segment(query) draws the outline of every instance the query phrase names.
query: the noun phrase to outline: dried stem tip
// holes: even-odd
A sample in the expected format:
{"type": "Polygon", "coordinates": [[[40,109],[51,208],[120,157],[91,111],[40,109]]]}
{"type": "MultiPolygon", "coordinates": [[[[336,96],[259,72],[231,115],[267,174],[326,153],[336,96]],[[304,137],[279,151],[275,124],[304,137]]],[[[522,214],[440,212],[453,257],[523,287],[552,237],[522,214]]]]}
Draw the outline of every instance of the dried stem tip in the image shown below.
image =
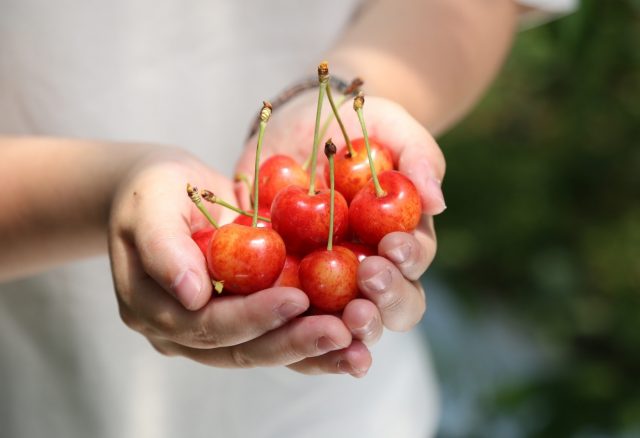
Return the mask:
{"type": "Polygon", "coordinates": [[[347,95],[356,94],[360,91],[360,86],[361,88],[364,83],[364,82],[361,78],[357,77],[351,81],[351,82],[344,91],[343,94],[347,95]]]}
{"type": "Polygon", "coordinates": [[[328,64],[325,60],[319,64],[318,69],[318,78],[321,83],[325,83],[328,82],[329,78],[329,73],[328,64]]]}
{"type": "Polygon", "coordinates": [[[325,147],[324,151],[325,155],[329,158],[331,156],[335,155],[337,152],[337,148],[333,142],[332,143],[332,139],[328,139],[326,143],[325,142],[325,147]]]}
{"type": "Polygon", "coordinates": [[[189,182],[186,189],[188,195],[193,202],[197,204],[197,203],[201,202],[201,197],[197,187],[192,186],[189,182]]]}
{"type": "Polygon", "coordinates": [[[217,199],[214,193],[206,189],[203,189],[201,193],[202,198],[211,203],[216,203],[217,199]]]}
{"type": "Polygon", "coordinates": [[[364,94],[361,92],[359,92],[357,96],[354,99],[353,107],[355,111],[361,110],[364,104],[364,94]]]}
{"type": "Polygon", "coordinates": [[[265,122],[266,123],[269,119],[271,115],[272,111],[272,105],[267,101],[263,101],[263,106],[261,110],[259,118],[261,122],[265,122]]]}

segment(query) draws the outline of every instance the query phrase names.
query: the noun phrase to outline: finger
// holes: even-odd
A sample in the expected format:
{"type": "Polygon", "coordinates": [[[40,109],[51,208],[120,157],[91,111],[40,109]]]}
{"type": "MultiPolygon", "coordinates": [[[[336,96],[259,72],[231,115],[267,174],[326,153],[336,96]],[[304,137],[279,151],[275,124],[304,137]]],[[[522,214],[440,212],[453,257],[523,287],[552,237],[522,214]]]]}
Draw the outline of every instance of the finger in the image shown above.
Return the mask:
{"type": "Polygon", "coordinates": [[[419,322],[426,308],[426,303],[424,292],[419,283],[407,280],[394,264],[385,258],[377,256],[371,256],[362,261],[358,269],[358,284],[361,292],[377,306],[380,312],[384,326],[394,331],[407,331],[419,322]]]}
{"type": "MultiPolygon", "coordinates": [[[[416,186],[420,194],[425,214],[434,215],[441,213],[446,207],[441,188],[441,184],[445,174],[446,166],[443,154],[437,143],[427,130],[399,105],[386,99],[368,96],[363,111],[367,124],[369,136],[390,147],[399,170],[407,175],[416,186]]],[[[358,120],[353,111],[349,111],[344,114],[343,120],[348,129],[353,132],[361,132],[358,120]]],[[[329,133],[338,139],[340,135],[336,127],[332,127],[329,133]]]]}
{"type": "Polygon", "coordinates": [[[207,365],[217,367],[240,368],[247,368],[289,365],[307,358],[323,355],[331,351],[340,350],[349,346],[352,341],[349,331],[339,319],[333,316],[323,315],[319,316],[310,316],[297,319],[287,325],[248,342],[229,347],[210,349],[195,349],[176,344],[163,344],[162,348],[170,351],[170,354],[177,354],[207,365]]]}
{"type": "Polygon", "coordinates": [[[401,232],[395,232],[387,234],[378,244],[378,254],[385,257],[393,262],[403,275],[410,280],[418,280],[427,269],[432,262],[436,253],[437,245],[432,217],[423,215],[420,225],[413,234],[401,232]]]}
{"type": "MultiPolygon", "coordinates": [[[[246,296],[238,296],[220,297],[213,300],[204,308],[194,314],[169,301],[144,308],[144,313],[138,313],[139,317],[147,322],[149,331],[154,335],[191,348],[217,348],[235,345],[250,341],[282,326],[295,317],[307,310],[309,303],[305,293],[293,288],[272,288],[246,296]]],[[[140,301],[144,300],[144,294],[136,294],[140,301]]],[[[134,302],[136,309],[144,303],[134,302]]]]}
{"type": "Polygon", "coordinates": [[[368,346],[375,344],[381,337],[383,330],[382,319],[378,309],[374,303],[366,299],[355,299],[348,303],[343,311],[342,320],[351,332],[353,337],[361,341],[368,346]]]}
{"type": "Polygon", "coordinates": [[[124,241],[113,243],[114,269],[123,273],[115,277],[115,285],[121,305],[121,315],[125,323],[131,328],[148,336],[153,336],[194,348],[210,348],[234,345],[254,339],[283,325],[288,321],[306,311],[309,305],[307,295],[295,288],[281,287],[268,289],[246,296],[216,297],[203,308],[195,312],[186,310],[162,289],[149,277],[141,278],[133,273],[138,272],[141,263],[132,247],[126,249],[124,241]]]}
{"type": "Polygon", "coordinates": [[[291,369],[297,372],[308,375],[329,374],[348,374],[358,378],[365,376],[372,364],[372,357],[370,352],[366,346],[360,341],[354,340],[350,346],[345,349],[328,353],[320,356],[305,359],[287,366],[291,369]]]}
{"type": "MultiPolygon", "coordinates": [[[[133,205],[132,209],[135,213],[125,219],[127,225],[115,232],[115,239],[125,239],[134,246],[142,265],[139,275],[149,275],[166,291],[173,295],[186,309],[195,310],[200,308],[210,300],[212,288],[207,271],[204,256],[192,238],[190,226],[195,208],[184,192],[184,181],[160,185],[156,184],[162,176],[157,175],[158,170],[152,170],[141,177],[138,185],[140,188],[124,195],[123,203],[133,205]]],[[[165,178],[170,181],[177,178],[171,174],[170,169],[162,168],[167,173],[165,178]]]]}
{"type": "MultiPolygon", "coordinates": [[[[422,203],[423,213],[430,215],[436,215],[441,213],[447,208],[441,186],[444,173],[444,160],[440,151],[437,147],[428,147],[417,145],[409,145],[403,149],[399,159],[398,169],[410,178],[420,193],[422,203]]],[[[431,138],[427,143],[433,141],[431,138]]]]}

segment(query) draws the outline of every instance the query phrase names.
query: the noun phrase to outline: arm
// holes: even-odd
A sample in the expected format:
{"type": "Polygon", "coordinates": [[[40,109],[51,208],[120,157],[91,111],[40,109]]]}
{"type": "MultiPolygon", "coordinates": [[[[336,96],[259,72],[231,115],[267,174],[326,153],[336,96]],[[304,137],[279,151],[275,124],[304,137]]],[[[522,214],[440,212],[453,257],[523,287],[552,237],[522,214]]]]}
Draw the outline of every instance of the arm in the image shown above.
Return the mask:
{"type": "Polygon", "coordinates": [[[465,114],[488,86],[500,67],[511,43],[516,28],[519,9],[513,0],[470,1],[466,0],[377,0],[368,2],[327,56],[336,74],[349,78],[359,74],[364,76],[368,93],[387,98],[401,104],[414,118],[426,126],[432,134],[438,135],[451,126],[465,114]]]}
{"type": "Polygon", "coordinates": [[[123,179],[133,163],[148,152],[149,147],[145,145],[125,145],[61,139],[24,137],[20,138],[0,138],[0,176],[1,181],[0,214],[0,281],[31,273],[78,258],[107,252],[107,229],[112,195],[119,181],[123,179]]]}
{"type": "MultiPolygon", "coordinates": [[[[215,367],[245,367],[287,365],[307,358],[325,355],[301,372],[351,372],[335,366],[350,359],[340,350],[350,346],[348,355],[357,354],[360,361],[367,362],[370,352],[361,344],[352,342],[351,334],[339,318],[328,315],[297,317],[310,306],[306,294],[294,288],[275,287],[247,296],[227,296],[211,300],[212,288],[203,254],[191,237],[191,233],[205,225],[205,220],[186,195],[185,184],[190,182],[210,188],[223,198],[233,199],[233,184],[182,150],[155,146],[44,138],[2,138],[0,145],[0,281],[35,272],[62,262],[109,251],[113,278],[121,316],[126,325],[143,334],[156,349],[165,355],[180,355],[215,367]]],[[[216,206],[209,212],[222,223],[230,222],[234,215],[216,206]]]]}
{"type": "MultiPolygon", "coordinates": [[[[518,10],[512,0],[490,0],[479,2],[460,0],[408,0],[404,1],[378,0],[366,4],[333,49],[326,55],[332,74],[348,79],[362,74],[367,93],[376,97],[367,98],[365,110],[369,134],[393,149],[399,169],[410,177],[420,192],[423,203],[423,219],[415,233],[393,233],[386,236],[378,246],[379,257],[371,257],[363,261],[358,272],[359,287],[366,298],[352,301],[343,313],[343,320],[355,338],[372,345],[381,336],[383,326],[392,330],[409,330],[420,320],[426,308],[424,292],[418,280],[433,260],[437,248],[432,216],[446,209],[440,185],[445,173],[444,157],[437,144],[424,125],[433,133],[440,133],[460,118],[478,98],[496,73],[508,49],[516,23],[518,10]]],[[[317,93],[313,91],[302,94],[275,111],[265,151],[288,154],[303,163],[310,151],[317,93]]],[[[348,131],[354,138],[360,136],[360,127],[350,105],[344,105],[340,111],[348,131]]],[[[253,161],[252,138],[238,166],[238,172],[249,173],[253,161]]],[[[290,366],[295,369],[313,367],[314,359],[306,359],[290,366]]],[[[341,142],[342,137],[335,123],[326,136],[341,142]]],[[[244,189],[240,184],[237,189],[239,200],[247,198],[244,189]]]]}

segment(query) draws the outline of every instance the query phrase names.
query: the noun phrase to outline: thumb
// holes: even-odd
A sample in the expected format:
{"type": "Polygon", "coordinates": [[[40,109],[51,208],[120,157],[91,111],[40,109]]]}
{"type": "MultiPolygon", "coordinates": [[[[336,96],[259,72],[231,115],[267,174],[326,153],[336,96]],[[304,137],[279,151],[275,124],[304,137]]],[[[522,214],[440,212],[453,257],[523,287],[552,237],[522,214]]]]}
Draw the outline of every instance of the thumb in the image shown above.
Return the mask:
{"type": "MultiPolygon", "coordinates": [[[[159,205],[154,205],[152,210],[148,210],[148,217],[157,219],[141,220],[135,230],[134,242],[145,272],[163,288],[174,296],[187,310],[199,310],[211,299],[212,287],[204,256],[191,236],[190,228],[185,218],[190,216],[177,214],[175,208],[169,209],[170,202],[159,205]]],[[[193,206],[181,204],[186,208],[185,213],[193,206]]]]}

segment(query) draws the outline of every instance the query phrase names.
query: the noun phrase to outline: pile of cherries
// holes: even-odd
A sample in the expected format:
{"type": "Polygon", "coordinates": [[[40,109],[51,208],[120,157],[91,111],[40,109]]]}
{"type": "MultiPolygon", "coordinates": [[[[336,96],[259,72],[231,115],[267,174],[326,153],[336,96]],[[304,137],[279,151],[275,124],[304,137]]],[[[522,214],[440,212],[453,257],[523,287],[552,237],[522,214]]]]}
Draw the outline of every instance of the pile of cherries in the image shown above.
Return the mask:
{"type": "Polygon", "coordinates": [[[210,191],[187,186],[189,197],[213,225],[191,235],[204,253],[214,287],[219,293],[250,294],[273,286],[288,286],[300,288],[308,295],[313,310],[317,312],[336,313],[359,294],[356,278],[358,264],[366,257],[377,253],[377,245],[386,234],[396,231],[411,232],[417,227],[421,214],[421,201],[416,188],[406,176],[394,169],[393,154],[389,148],[377,141],[369,140],[362,112],[365,97],[359,92],[353,101],[362,129],[362,137],[351,141],[338,114],[338,108],[350,97],[347,92],[337,104],[332,97],[327,62],[322,62],[318,68],[319,91],[312,153],[305,166],[284,155],[272,156],[259,165],[264,131],[271,113],[271,105],[265,101],[260,114],[254,183],[250,184],[253,194],[253,212],[245,212],[219,199],[210,191]],[[321,136],[320,118],[324,97],[327,97],[344,136],[345,146],[338,151],[330,139],[325,145],[325,154],[328,159],[323,176],[329,189],[316,190],[317,181],[316,176],[318,148],[321,136]],[[219,227],[202,204],[203,199],[235,210],[239,215],[233,223],[219,227]]]}

